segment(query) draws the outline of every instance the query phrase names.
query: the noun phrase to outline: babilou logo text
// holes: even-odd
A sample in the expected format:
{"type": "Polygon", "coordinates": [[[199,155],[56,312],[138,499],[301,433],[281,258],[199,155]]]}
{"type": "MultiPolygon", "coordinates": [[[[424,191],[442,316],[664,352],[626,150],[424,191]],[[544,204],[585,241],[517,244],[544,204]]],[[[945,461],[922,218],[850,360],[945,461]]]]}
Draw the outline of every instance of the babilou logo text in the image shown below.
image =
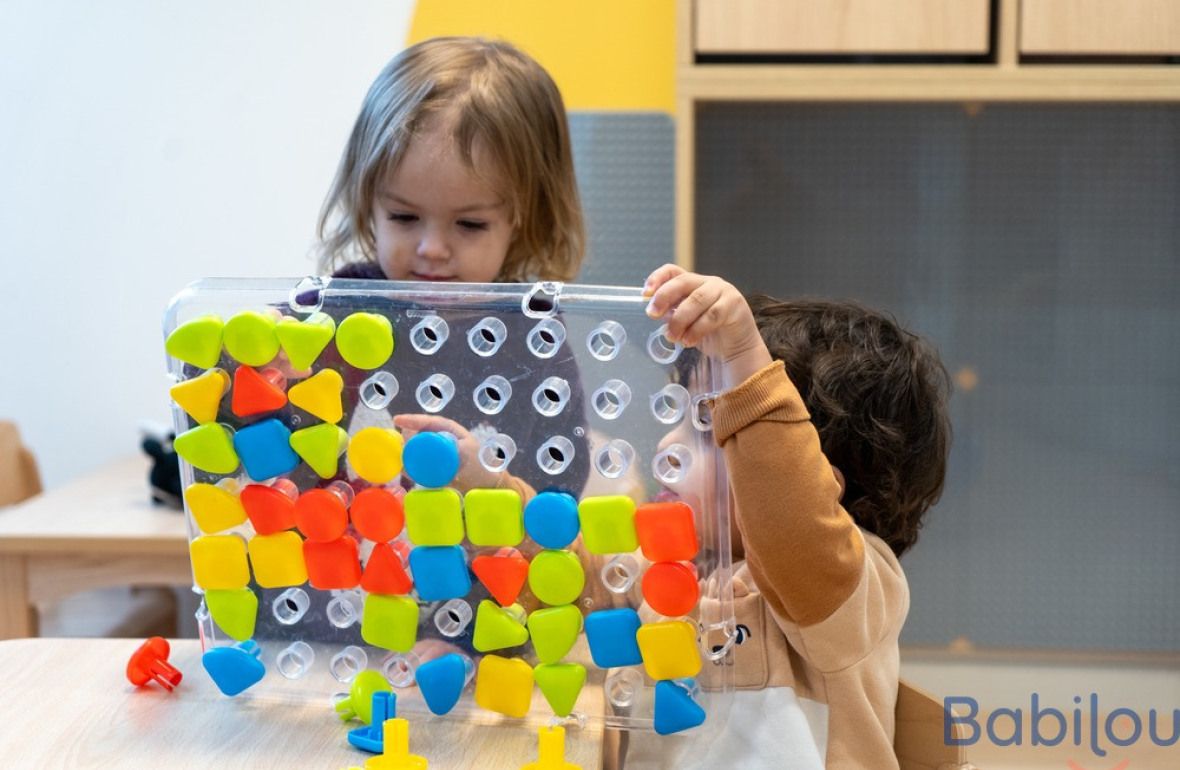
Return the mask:
{"type": "Polygon", "coordinates": [[[1028,711],[1020,707],[994,709],[981,721],[979,702],[974,698],[961,695],[944,698],[944,741],[946,745],[971,746],[985,738],[995,746],[1057,746],[1068,740],[1075,746],[1086,746],[1096,757],[1106,757],[1110,747],[1128,747],[1147,740],[1160,747],[1174,746],[1180,738],[1180,709],[1164,710],[1150,709],[1145,715],[1133,709],[1120,707],[1105,711],[1097,693],[1091,693],[1087,700],[1078,695],[1073,698],[1074,707],[1067,711],[1042,705],[1040,694],[1033,692],[1031,696],[1028,711]],[[959,737],[957,728],[962,728],[964,735],[959,737]]]}

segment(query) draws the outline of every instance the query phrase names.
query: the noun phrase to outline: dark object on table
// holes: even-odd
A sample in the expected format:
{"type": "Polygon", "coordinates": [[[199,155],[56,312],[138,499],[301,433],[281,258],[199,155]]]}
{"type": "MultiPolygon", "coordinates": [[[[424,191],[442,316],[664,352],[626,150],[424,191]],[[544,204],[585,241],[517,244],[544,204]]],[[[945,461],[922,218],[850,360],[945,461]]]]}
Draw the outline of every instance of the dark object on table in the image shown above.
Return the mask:
{"type": "Polygon", "coordinates": [[[146,435],[141,444],[143,451],[154,460],[149,475],[149,485],[153,502],[179,510],[183,509],[178,455],[174,450],[172,444],[175,434],[170,432],[165,436],[146,435]]]}

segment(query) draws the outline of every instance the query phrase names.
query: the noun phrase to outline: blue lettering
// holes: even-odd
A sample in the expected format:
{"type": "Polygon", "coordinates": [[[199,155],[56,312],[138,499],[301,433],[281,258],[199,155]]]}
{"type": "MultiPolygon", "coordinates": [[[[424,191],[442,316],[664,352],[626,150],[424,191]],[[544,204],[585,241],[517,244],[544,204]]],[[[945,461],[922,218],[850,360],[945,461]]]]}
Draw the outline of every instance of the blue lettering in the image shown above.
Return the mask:
{"type": "Polygon", "coordinates": [[[1142,732],[1142,726],[1141,721],[1137,713],[1127,708],[1117,708],[1108,715],[1105,724],[1105,729],[1107,740],[1118,746],[1126,747],[1134,744],[1139,738],[1142,732]],[[1133,727],[1130,737],[1121,740],[1114,732],[1114,722],[1121,715],[1127,715],[1131,720],[1133,727]]]}
{"type": "Polygon", "coordinates": [[[996,746],[1022,745],[1022,715],[1020,709],[1013,709],[999,708],[990,714],[987,721],[987,732],[989,740],[996,746]],[[995,731],[997,720],[1002,717],[1007,717],[1012,720],[1013,728],[1011,736],[1002,739],[995,731]]]}
{"type": "Polygon", "coordinates": [[[1090,725],[1091,749],[1094,754],[1099,757],[1105,757],[1107,753],[1104,749],[1099,746],[1098,701],[1098,697],[1096,693],[1091,693],[1090,698],[1090,725]]]}
{"type": "Polygon", "coordinates": [[[944,745],[952,746],[974,745],[980,738],[980,727],[975,718],[979,709],[978,703],[974,698],[966,697],[946,697],[944,701],[944,745]],[[960,738],[956,736],[956,726],[968,726],[971,731],[969,737],[960,738]],[[968,706],[969,712],[964,716],[960,717],[955,714],[953,708],[957,705],[968,706]]]}
{"type": "Polygon", "coordinates": [[[1163,747],[1168,747],[1176,744],[1180,734],[1180,709],[1173,710],[1172,723],[1172,734],[1170,738],[1165,740],[1159,737],[1157,730],[1157,713],[1155,709],[1149,711],[1149,732],[1151,740],[1155,745],[1163,747]]]}
{"type": "Polygon", "coordinates": [[[1031,700],[1031,717],[1032,745],[1057,746],[1063,741],[1067,732],[1067,720],[1062,712],[1052,707],[1041,710],[1038,693],[1033,692],[1031,700]],[[1041,720],[1046,717],[1051,717],[1057,720],[1059,730],[1053,738],[1046,738],[1042,736],[1040,729],[1041,720]]]}

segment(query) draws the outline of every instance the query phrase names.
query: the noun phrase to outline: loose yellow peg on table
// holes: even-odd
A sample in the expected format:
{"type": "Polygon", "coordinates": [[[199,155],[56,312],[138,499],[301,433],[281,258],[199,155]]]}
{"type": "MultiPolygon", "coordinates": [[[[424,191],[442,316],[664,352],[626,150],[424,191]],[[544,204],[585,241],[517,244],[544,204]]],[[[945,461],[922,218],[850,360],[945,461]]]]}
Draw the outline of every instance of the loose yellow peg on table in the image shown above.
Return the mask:
{"type": "Polygon", "coordinates": [[[538,761],[524,765],[521,770],[581,770],[579,765],[564,761],[564,746],[565,732],[562,726],[552,726],[538,729],[539,746],[538,761]]]}
{"type": "Polygon", "coordinates": [[[383,722],[383,734],[384,752],[380,755],[368,759],[365,764],[365,770],[427,770],[428,762],[426,757],[409,754],[409,722],[403,718],[392,718],[383,722]]]}

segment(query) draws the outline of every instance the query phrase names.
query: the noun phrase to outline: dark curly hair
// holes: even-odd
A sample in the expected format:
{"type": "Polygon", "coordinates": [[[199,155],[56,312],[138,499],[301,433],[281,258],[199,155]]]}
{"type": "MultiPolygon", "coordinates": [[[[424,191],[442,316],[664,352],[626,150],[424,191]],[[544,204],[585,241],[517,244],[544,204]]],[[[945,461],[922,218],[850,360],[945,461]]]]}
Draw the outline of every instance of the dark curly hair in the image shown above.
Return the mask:
{"type": "Polygon", "coordinates": [[[858,525],[882,538],[898,557],[916,543],[925,513],[942,495],[951,435],[948,407],[951,380],[932,345],[901,327],[894,318],[852,302],[814,300],[782,301],[763,295],[751,295],[748,301],[771,356],[784,362],[787,373],[800,392],[817,429],[825,455],[844,475],[846,486],[842,503],[858,525]]]}

